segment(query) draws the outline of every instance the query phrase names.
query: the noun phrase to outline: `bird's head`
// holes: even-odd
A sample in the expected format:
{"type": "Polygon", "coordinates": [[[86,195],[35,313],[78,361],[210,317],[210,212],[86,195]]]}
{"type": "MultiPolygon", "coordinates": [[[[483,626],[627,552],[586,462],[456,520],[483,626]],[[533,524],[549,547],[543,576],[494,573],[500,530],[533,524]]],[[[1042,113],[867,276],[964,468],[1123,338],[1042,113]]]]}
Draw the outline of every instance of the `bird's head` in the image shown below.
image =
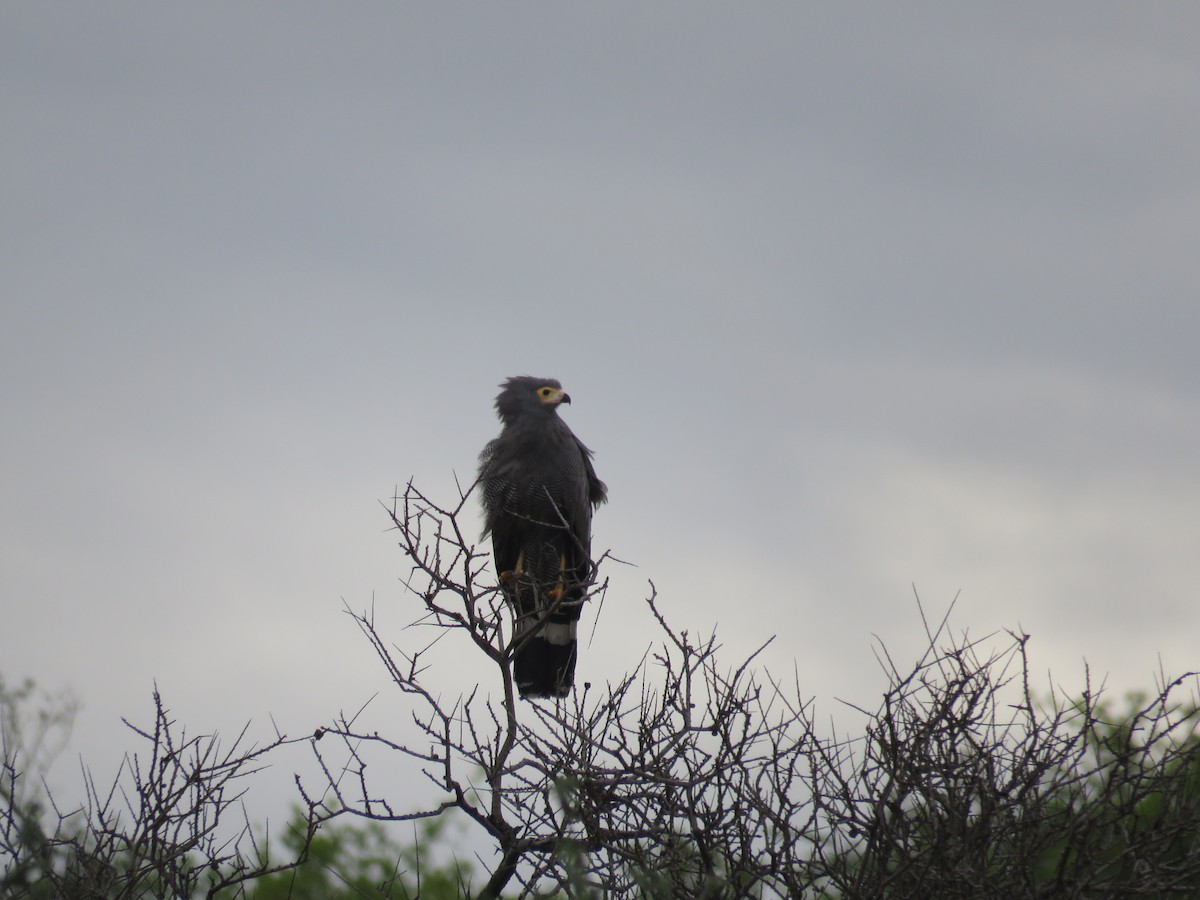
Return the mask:
{"type": "Polygon", "coordinates": [[[500,385],[502,389],[495,402],[496,412],[506,426],[519,417],[532,414],[553,415],[560,404],[571,402],[570,396],[562,390],[561,383],[554,379],[540,378],[529,376],[515,376],[508,379],[500,385]]]}

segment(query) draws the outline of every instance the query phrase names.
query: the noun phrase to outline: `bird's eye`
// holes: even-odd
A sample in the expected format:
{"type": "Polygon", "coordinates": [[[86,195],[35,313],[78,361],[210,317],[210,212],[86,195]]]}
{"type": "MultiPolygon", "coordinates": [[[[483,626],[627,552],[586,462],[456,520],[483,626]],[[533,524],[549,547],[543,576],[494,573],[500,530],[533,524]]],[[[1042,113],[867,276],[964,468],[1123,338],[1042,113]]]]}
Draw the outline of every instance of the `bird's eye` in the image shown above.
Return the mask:
{"type": "Polygon", "coordinates": [[[551,392],[551,388],[547,387],[543,387],[538,390],[539,395],[545,398],[550,396],[551,392]]]}

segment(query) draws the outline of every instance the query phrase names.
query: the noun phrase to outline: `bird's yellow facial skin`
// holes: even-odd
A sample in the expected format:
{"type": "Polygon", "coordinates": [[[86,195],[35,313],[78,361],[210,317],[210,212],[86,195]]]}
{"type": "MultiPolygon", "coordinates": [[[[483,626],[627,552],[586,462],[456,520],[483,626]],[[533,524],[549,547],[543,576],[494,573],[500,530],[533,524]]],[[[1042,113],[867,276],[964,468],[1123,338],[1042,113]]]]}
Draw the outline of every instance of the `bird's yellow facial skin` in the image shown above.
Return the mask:
{"type": "Polygon", "coordinates": [[[540,401],[545,405],[552,406],[556,406],[563,402],[566,397],[564,390],[548,386],[542,386],[537,389],[537,395],[540,401]]]}

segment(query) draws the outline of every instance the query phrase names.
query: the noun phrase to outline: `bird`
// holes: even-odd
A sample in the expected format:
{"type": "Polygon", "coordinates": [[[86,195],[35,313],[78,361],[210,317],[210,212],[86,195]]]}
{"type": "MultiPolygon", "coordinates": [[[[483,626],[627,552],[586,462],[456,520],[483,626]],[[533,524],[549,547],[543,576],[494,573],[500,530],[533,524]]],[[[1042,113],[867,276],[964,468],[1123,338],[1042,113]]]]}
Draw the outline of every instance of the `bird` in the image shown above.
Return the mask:
{"type": "Polygon", "coordinates": [[[566,697],[573,685],[577,654],[576,628],[594,571],[591,555],[591,525],[593,512],[607,500],[607,488],[594,471],[591,452],[558,415],[559,407],[572,401],[556,379],[514,375],[502,383],[494,406],[503,430],[486,445],[479,458],[479,480],[484,518],[483,539],[490,534],[499,584],[513,614],[513,677],[521,697],[532,699],[566,697]]]}

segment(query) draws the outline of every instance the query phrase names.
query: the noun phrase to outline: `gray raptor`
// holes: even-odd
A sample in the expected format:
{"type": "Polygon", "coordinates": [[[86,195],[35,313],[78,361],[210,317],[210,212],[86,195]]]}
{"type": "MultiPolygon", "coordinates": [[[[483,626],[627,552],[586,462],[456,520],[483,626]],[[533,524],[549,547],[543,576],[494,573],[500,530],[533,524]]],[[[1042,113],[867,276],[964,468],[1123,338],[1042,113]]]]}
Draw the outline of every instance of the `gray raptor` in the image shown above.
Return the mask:
{"type": "Polygon", "coordinates": [[[590,552],[592,511],[606,500],[606,485],[597,478],[591,460],[592,453],[557,415],[559,405],[572,402],[557,380],[518,375],[504,382],[494,404],[503,425],[500,435],[488,443],[480,456],[479,480],[485,517],[484,536],[491,533],[496,571],[514,616],[514,678],[522,697],[566,697],[572,687],[577,653],[576,630],[593,567],[590,552]]]}

